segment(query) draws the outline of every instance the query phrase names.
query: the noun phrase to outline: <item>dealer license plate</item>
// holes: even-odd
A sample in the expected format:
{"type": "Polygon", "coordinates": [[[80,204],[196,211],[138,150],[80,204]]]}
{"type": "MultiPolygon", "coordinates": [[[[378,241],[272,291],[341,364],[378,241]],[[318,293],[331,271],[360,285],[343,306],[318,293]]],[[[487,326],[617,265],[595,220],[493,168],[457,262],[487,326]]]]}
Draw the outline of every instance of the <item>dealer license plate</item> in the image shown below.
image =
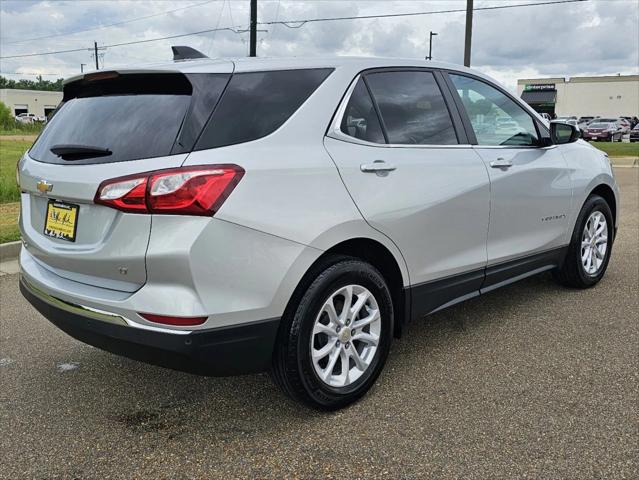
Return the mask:
{"type": "Polygon", "coordinates": [[[51,237],[73,242],[75,241],[79,210],[80,206],[50,199],[47,206],[47,211],[44,229],[44,235],[51,237]]]}

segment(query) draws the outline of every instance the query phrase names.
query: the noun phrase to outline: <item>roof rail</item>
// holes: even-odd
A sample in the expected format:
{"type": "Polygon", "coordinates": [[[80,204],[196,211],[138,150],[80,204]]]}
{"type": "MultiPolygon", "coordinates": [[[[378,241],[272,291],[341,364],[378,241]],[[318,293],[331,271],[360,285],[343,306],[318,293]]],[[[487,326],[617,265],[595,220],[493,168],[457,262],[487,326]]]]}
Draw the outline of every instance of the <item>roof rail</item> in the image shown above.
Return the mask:
{"type": "Polygon", "coordinates": [[[192,59],[201,58],[209,58],[199,51],[191,47],[185,46],[172,46],[171,48],[173,52],[173,60],[176,61],[192,59]]]}

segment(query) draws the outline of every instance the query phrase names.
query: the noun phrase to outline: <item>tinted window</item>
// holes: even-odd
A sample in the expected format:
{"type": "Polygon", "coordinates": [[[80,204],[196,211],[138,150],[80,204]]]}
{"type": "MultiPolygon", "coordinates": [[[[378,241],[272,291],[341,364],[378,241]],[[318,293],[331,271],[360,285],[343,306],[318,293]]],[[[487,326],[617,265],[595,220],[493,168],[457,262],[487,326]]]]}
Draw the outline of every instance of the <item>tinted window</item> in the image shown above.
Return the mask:
{"type": "Polygon", "coordinates": [[[457,139],[451,118],[441,93],[432,73],[417,71],[408,71],[404,72],[386,72],[370,74],[366,76],[372,94],[377,102],[390,144],[426,144],[437,145],[458,144],[457,139]]]}
{"type": "Polygon", "coordinates": [[[261,138],[273,132],[285,122],[319,86],[333,69],[308,69],[303,70],[273,71],[235,74],[231,79],[213,115],[196,146],[197,150],[247,142],[261,138]]]}
{"type": "Polygon", "coordinates": [[[532,117],[519,105],[500,91],[484,82],[465,76],[449,74],[450,78],[455,86],[469,117],[479,145],[510,145],[523,146],[534,145],[538,143],[538,135],[532,117]]]}
{"type": "Polygon", "coordinates": [[[340,129],[345,134],[358,139],[376,143],[386,143],[379,120],[368,91],[362,79],[360,78],[350,98],[342,119],[340,129]]]}
{"type": "Polygon", "coordinates": [[[135,74],[99,81],[82,80],[65,86],[64,99],[30,152],[31,157],[41,162],[82,164],[115,162],[164,156],[183,151],[190,151],[203,127],[230,76],[201,74],[191,76],[191,82],[185,75],[167,74],[135,74]],[[82,157],[68,160],[52,153],[50,148],[62,145],[72,145],[108,149],[111,153],[107,155],[82,157]]]}

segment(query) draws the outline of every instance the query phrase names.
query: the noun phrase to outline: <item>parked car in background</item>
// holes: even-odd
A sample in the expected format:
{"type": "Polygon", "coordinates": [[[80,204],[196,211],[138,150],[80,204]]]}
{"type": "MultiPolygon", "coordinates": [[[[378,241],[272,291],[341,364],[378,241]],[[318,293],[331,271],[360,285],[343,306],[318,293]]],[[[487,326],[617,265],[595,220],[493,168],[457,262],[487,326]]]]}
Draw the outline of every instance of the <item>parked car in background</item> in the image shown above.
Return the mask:
{"type": "Polygon", "coordinates": [[[43,122],[47,119],[44,117],[38,116],[32,113],[22,113],[15,116],[15,119],[17,123],[26,124],[30,124],[38,122],[43,122]]]}
{"type": "Polygon", "coordinates": [[[631,122],[625,118],[624,117],[620,117],[618,121],[618,123],[620,126],[624,134],[625,134],[629,133],[632,128],[631,122]]]}
{"type": "Polygon", "coordinates": [[[543,112],[539,114],[543,117],[541,118],[543,118],[549,121],[552,119],[550,115],[550,114],[543,112]]]}
{"type": "Polygon", "coordinates": [[[582,138],[586,140],[605,141],[617,141],[621,142],[624,134],[619,122],[615,119],[611,121],[605,121],[611,119],[600,119],[589,124],[585,131],[582,132],[582,138]]]}
{"type": "MultiPolygon", "coordinates": [[[[284,392],[315,409],[334,410],[357,400],[375,384],[394,341],[410,321],[530,276],[550,271],[561,284],[582,289],[596,285],[606,272],[618,223],[618,187],[606,154],[581,141],[576,127],[556,122],[548,127],[526,103],[477,70],[429,61],[368,58],[297,58],[205,59],[77,75],[65,82],[63,103],[18,166],[21,203],[20,289],[29,302],[56,326],[85,343],[139,360],[199,374],[228,375],[269,370],[284,392]]],[[[581,295],[596,299],[603,293],[596,290],[581,295]]]]}
{"type": "Polygon", "coordinates": [[[596,118],[593,116],[583,116],[578,118],[577,122],[580,129],[581,130],[585,130],[585,129],[589,123],[593,121],[596,118]]]}
{"type": "Polygon", "coordinates": [[[637,123],[631,131],[630,134],[630,142],[635,142],[639,141],[639,123],[637,123]]]}

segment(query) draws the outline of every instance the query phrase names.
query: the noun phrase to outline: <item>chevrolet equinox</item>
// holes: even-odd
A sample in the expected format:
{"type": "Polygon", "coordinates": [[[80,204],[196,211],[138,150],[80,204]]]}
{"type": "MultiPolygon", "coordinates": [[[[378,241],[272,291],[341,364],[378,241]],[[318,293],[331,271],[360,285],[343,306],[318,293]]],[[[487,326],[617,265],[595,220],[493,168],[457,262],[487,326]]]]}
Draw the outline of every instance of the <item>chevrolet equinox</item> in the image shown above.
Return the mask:
{"type": "Polygon", "coordinates": [[[412,320],[547,270],[563,285],[582,289],[595,285],[606,271],[617,226],[619,191],[607,156],[580,139],[576,126],[548,122],[493,80],[471,69],[428,61],[368,58],[212,60],[184,47],[175,47],[173,63],[82,74],[65,81],[63,100],[39,138],[17,165],[21,192],[21,292],[40,313],[69,335],[104,350],[165,367],[205,375],[230,375],[267,371],[288,395],[313,407],[326,410],[341,408],[364,395],[382,371],[391,343],[412,320]]]}

